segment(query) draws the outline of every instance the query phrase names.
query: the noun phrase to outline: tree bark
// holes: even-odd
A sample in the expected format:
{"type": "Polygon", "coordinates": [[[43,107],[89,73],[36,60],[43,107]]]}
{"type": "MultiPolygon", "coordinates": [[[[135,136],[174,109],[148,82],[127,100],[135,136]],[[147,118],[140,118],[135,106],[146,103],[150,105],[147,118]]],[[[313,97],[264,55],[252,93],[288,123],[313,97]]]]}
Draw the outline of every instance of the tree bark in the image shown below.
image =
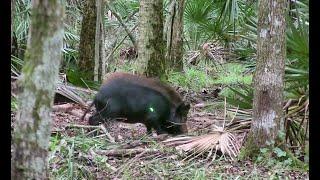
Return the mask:
{"type": "Polygon", "coordinates": [[[105,34],[104,19],[105,5],[105,1],[102,1],[101,3],[101,7],[102,6],[100,15],[101,17],[100,26],[101,30],[100,45],[100,64],[99,66],[100,68],[99,73],[100,71],[99,76],[100,78],[98,79],[102,81],[105,75],[106,71],[106,51],[105,34]]]}
{"type": "Polygon", "coordinates": [[[80,35],[79,54],[79,62],[78,66],[80,71],[84,72],[87,76],[87,78],[92,80],[94,78],[95,54],[95,44],[96,26],[97,12],[96,5],[96,1],[94,0],[87,0],[89,1],[85,1],[85,6],[83,18],[82,22],[82,26],[80,35]]]}
{"type": "Polygon", "coordinates": [[[285,21],[286,5],[286,0],[259,0],[258,27],[257,54],[257,62],[256,71],[254,77],[254,88],[253,111],[253,119],[246,147],[249,156],[253,156],[258,149],[267,145],[267,142],[277,141],[277,137],[283,118],[282,104],[283,100],[284,73],[286,53],[286,48],[285,29],[286,25],[285,21]]]}
{"type": "Polygon", "coordinates": [[[183,71],[183,20],[184,4],[185,0],[171,0],[169,10],[169,15],[167,19],[167,29],[166,34],[167,32],[167,47],[166,58],[168,63],[170,67],[178,71],[183,71]]]}
{"type": "MultiPolygon", "coordinates": [[[[100,52],[101,40],[101,33],[102,35],[101,26],[102,18],[101,14],[102,8],[102,0],[96,0],[96,21],[95,38],[95,52],[94,59],[95,57],[94,75],[94,81],[98,81],[100,76],[99,75],[99,67],[101,67],[100,55],[101,51],[100,52]]],[[[101,73],[101,68],[100,71],[101,73]]]]}
{"type": "Polygon", "coordinates": [[[32,0],[31,23],[29,31],[28,47],[25,56],[25,64],[22,70],[21,80],[19,82],[21,92],[19,92],[18,97],[19,106],[18,110],[16,123],[14,128],[13,141],[13,151],[11,165],[11,178],[19,180],[22,179],[48,179],[48,165],[47,158],[51,125],[51,120],[50,113],[53,102],[55,87],[58,77],[59,67],[62,55],[63,39],[63,24],[64,10],[61,1],[41,0],[32,0]]]}
{"type": "Polygon", "coordinates": [[[163,30],[163,11],[162,13],[163,5],[163,0],[140,0],[140,15],[138,50],[138,55],[139,71],[143,71],[147,76],[152,77],[164,77],[166,68],[165,65],[164,53],[163,30]]]}

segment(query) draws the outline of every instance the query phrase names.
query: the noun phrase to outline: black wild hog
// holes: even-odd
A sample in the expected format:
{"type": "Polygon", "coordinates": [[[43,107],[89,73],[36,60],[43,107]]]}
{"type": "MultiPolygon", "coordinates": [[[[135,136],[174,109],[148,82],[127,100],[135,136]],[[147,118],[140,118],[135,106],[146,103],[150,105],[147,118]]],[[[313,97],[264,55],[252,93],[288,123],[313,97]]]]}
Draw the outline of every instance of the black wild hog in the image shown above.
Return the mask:
{"type": "Polygon", "coordinates": [[[146,127],[149,134],[153,128],[156,130],[157,134],[167,133],[172,134],[179,134],[188,132],[186,124],[188,112],[190,108],[189,104],[184,102],[178,93],[174,89],[167,85],[156,79],[125,73],[111,73],[103,83],[93,102],[96,108],[96,113],[89,118],[89,125],[96,125],[108,119],[121,118],[126,118],[123,122],[130,123],[143,123],[146,127]]]}

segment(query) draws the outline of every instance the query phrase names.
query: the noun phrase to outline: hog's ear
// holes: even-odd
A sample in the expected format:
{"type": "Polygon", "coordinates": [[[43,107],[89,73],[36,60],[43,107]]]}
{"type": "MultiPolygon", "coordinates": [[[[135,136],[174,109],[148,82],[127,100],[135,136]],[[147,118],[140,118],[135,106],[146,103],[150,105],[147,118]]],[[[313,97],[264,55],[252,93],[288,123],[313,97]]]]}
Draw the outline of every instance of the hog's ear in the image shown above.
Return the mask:
{"type": "Polygon", "coordinates": [[[180,104],[177,109],[177,113],[182,114],[182,115],[187,114],[190,108],[190,104],[188,103],[183,102],[183,103],[180,104]]]}

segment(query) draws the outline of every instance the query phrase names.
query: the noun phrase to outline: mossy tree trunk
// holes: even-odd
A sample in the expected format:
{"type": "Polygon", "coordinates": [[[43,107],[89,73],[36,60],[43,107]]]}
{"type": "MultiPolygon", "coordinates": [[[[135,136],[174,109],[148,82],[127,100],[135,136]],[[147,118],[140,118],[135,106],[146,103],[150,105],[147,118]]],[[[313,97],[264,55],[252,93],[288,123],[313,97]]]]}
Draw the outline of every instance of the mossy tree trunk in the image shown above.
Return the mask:
{"type": "Polygon", "coordinates": [[[31,25],[29,31],[29,36],[26,54],[25,55],[25,64],[22,70],[22,74],[19,81],[20,91],[18,95],[18,107],[17,118],[15,122],[13,138],[13,151],[11,165],[11,178],[19,180],[22,179],[48,179],[48,165],[47,158],[51,128],[51,120],[50,113],[54,95],[56,82],[58,81],[59,68],[62,55],[63,39],[63,25],[64,9],[60,0],[55,1],[49,0],[32,0],[31,25]]]}
{"type": "Polygon", "coordinates": [[[138,60],[140,71],[144,71],[147,76],[152,77],[164,77],[165,73],[164,45],[163,38],[163,0],[140,0],[140,5],[139,29],[138,52],[138,60]]]}
{"type": "Polygon", "coordinates": [[[286,0],[259,0],[258,27],[257,54],[257,62],[256,71],[254,77],[254,88],[253,111],[253,119],[250,132],[248,136],[248,140],[246,144],[246,151],[248,156],[254,156],[259,148],[266,146],[268,141],[269,142],[275,141],[277,144],[277,137],[283,118],[282,104],[283,100],[284,73],[286,53],[286,48],[285,29],[286,25],[285,21],[286,5],[286,0]]]}
{"type": "Polygon", "coordinates": [[[185,0],[171,0],[169,8],[169,14],[167,20],[167,25],[166,29],[167,37],[167,50],[166,54],[167,64],[173,69],[179,71],[183,71],[183,20],[184,4],[185,0]]]}
{"type": "Polygon", "coordinates": [[[95,44],[96,28],[97,10],[96,5],[96,1],[94,0],[87,0],[86,2],[85,0],[85,5],[82,23],[81,31],[80,35],[79,54],[79,60],[78,67],[80,71],[87,75],[87,79],[93,80],[94,75],[95,59],[95,44]]]}

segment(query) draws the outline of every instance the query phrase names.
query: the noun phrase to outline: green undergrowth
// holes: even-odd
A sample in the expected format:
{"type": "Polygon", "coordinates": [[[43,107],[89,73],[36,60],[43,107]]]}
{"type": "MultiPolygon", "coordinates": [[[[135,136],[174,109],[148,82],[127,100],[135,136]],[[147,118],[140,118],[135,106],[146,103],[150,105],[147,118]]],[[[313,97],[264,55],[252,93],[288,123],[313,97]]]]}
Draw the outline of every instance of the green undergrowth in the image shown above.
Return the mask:
{"type": "Polygon", "coordinates": [[[183,88],[190,89],[197,91],[199,91],[203,88],[207,87],[213,84],[213,80],[212,77],[208,76],[205,72],[194,68],[186,68],[184,73],[176,72],[172,72],[167,76],[169,77],[168,81],[173,84],[178,86],[182,86],[183,88]]]}
{"type": "Polygon", "coordinates": [[[243,84],[251,84],[252,80],[252,75],[250,74],[245,74],[246,68],[243,64],[237,63],[227,63],[229,64],[225,64],[222,69],[218,72],[217,78],[214,80],[214,84],[232,85],[243,84]]]}
{"type": "Polygon", "coordinates": [[[74,67],[75,68],[69,68],[69,70],[67,72],[68,82],[76,86],[85,87],[83,88],[88,88],[96,90],[99,89],[100,85],[100,83],[92,81],[93,80],[88,80],[89,75],[86,73],[81,71],[74,67]]]}
{"type": "MultiPolygon", "coordinates": [[[[184,73],[177,72],[173,72],[169,73],[168,77],[169,77],[168,81],[173,84],[197,91],[199,91],[204,88],[221,85],[224,86],[231,86],[239,84],[251,84],[252,80],[252,74],[243,74],[246,70],[245,66],[241,64],[237,63],[228,63],[221,66],[217,66],[214,70],[209,72],[205,64],[201,66],[201,64],[198,66],[189,66],[184,68],[184,73]]],[[[227,90],[223,90],[222,94],[226,95],[231,92],[227,90]]]]}

